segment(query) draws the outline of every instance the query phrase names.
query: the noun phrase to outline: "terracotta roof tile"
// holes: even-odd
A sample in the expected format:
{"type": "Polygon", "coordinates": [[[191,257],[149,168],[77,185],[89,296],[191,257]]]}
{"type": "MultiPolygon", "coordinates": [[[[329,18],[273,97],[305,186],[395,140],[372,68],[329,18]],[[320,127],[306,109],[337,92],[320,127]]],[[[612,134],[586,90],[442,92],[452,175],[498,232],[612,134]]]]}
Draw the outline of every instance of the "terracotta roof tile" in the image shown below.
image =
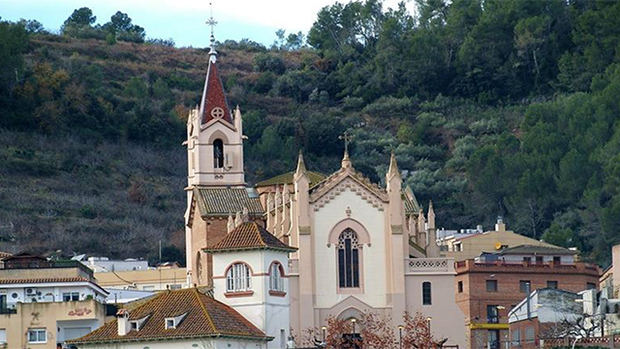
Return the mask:
{"type": "Polygon", "coordinates": [[[257,195],[253,195],[245,188],[218,188],[196,187],[194,190],[194,196],[196,199],[201,216],[227,216],[230,214],[234,215],[237,212],[242,212],[246,207],[250,216],[261,216],[265,213],[257,195]]]}
{"type": "Polygon", "coordinates": [[[232,124],[232,117],[227,102],[222,83],[218,73],[217,64],[211,61],[210,60],[205,81],[205,85],[201,102],[201,115],[203,124],[208,122],[214,119],[211,111],[215,108],[221,108],[222,114],[220,118],[232,124]]]}
{"type": "Polygon", "coordinates": [[[118,335],[117,320],[112,321],[85,336],[68,342],[77,344],[84,343],[103,343],[133,341],[144,341],[194,337],[243,337],[261,340],[271,340],[264,333],[231,307],[218,301],[211,297],[200,292],[195,288],[172,291],[165,291],[160,293],[132,310],[129,310],[129,320],[137,320],[148,316],[141,329],[137,331],[133,330],[123,336],[118,335]],[[175,317],[183,314],[187,314],[174,329],[165,329],[165,319],[169,317],[175,317]]]}
{"type": "Polygon", "coordinates": [[[296,249],[285,244],[265,229],[255,222],[245,222],[233,230],[220,241],[213,246],[203,249],[208,252],[212,252],[236,250],[259,249],[272,249],[288,251],[295,251],[296,249]]]}

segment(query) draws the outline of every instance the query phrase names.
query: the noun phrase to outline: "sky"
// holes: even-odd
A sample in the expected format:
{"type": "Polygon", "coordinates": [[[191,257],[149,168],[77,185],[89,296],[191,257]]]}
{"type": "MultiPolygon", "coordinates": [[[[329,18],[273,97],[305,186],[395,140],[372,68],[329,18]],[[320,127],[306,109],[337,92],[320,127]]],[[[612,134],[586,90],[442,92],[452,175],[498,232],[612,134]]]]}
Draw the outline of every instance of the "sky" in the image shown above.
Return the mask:
{"type": "MultiPolygon", "coordinates": [[[[48,31],[57,32],[64,21],[70,16],[74,9],[82,7],[89,7],[97,18],[97,23],[102,24],[109,21],[110,17],[117,11],[127,13],[134,23],[145,28],[148,38],[173,39],[177,46],[206,47],[209,42],[210,28],[204,23],[210,17],[209,0],[32,0],[0,0],[0,17],[4,20],[16,21],[22,18],[39,20],[48,31]]],[[[301,31],[306,34],[311,27],[319,10],[323,7],[335,3],[335,0],[213,0],[213,16],[218,23],[214,31],[217,41],[249,39],[269,46],[276,38],[275,31],[281,28],[290,33],[301,31]]],[[[396,7],[399,0],[384,0],[384,8],[396,7]]],[[[413,0],[405,0],[411,11],[413,0]]],[[[350,0],[341,0],[342,3],[350,0]]]]}

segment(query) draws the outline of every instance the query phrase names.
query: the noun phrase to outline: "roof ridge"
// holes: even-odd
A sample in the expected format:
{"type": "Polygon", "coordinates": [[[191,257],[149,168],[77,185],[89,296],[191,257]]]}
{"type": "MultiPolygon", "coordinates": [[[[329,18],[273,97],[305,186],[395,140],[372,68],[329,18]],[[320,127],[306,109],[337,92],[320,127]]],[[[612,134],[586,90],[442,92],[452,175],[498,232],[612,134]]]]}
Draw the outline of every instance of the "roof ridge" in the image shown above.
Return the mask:
{"type": "Polygon", "coordinates": [[[196,288],[191,288],[202,310],[213,330],[213,332],[217,332],[217,329],[205,305],[200,298],[200,294],[196,288]]]}
{"type": "Polygon", "coordinates": [[[269,245],[264,241],[263,236],[263,235],[260,228],[258,226],[256,222],[252,222],[256,231],[256,232],[258,236],[259,242],[260,240],[261,245],[265,246],[269,245]]]}

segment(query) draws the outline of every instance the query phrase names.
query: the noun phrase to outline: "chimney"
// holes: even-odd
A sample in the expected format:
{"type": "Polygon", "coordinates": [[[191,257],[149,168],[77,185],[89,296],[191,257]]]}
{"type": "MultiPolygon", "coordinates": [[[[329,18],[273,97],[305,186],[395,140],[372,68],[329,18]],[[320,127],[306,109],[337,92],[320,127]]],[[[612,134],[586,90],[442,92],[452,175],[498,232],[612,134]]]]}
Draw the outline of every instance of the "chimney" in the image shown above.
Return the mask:
{"type": "Polygon", "coordinates": [[[130,332],[129,311],[126,309],[122,308],[118,310],[116,314],[118,327],[118,334],[119,336],[123,336],[130,332]]]}
{"type": "Polygon", "coordinates": [[[503,221],[503,220],[502,216],[498,216],[496,225],[495,226],[495,231],[501,232],[505,232],[506,231],[506,227],[503,221]]]}

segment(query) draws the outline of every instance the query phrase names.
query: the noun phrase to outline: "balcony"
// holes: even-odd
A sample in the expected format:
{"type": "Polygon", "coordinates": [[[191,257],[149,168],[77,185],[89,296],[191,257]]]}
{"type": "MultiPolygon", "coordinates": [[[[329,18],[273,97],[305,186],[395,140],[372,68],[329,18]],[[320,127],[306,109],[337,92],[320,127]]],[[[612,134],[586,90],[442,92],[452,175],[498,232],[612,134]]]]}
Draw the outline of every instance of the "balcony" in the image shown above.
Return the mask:
{"type": "Polygon", "coordinates": [[[454,260],[451,258],[414,258],[410,259],[405,259],[405,273],[409,275],[413,274],[426,273],[434,273],[443,274],[448,273],[453,274],[455,273],[454,264],[454,260]]]}

